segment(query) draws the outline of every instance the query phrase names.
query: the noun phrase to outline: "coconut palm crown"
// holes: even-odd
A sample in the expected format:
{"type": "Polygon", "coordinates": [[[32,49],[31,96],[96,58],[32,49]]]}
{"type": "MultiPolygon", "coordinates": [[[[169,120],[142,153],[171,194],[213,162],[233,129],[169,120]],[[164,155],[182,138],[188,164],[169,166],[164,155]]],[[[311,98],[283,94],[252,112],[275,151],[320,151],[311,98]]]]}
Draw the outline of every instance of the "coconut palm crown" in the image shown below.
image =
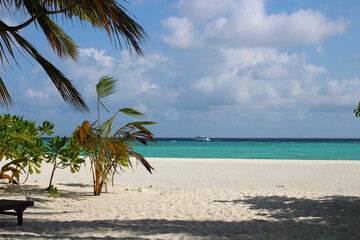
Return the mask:
{"type": "MultiPolygon", "coordinates": [[[[113,0],[0,0],[0,13],[14,15],[19,13],[28,18],[25,22],[16,26],[10,26],[0,19],[0,59],[3,67],[8,64],[11,66],[14,62],[18,65],[16,58],[16,51],[18,51],[23,55],[29,55],[38,62],[45,71],[58,90],[65,102],[76,110],[84,112],[89,110],[83,98],[69,79],[51,63],[42,56],[31,43],[20,34],[19,30],[23,29],[31,24],[35,24],[38,29],[43,32],[55,53],[62,59],[71,59],[77,62],[78,56],[78,47],[71,37],[67,35],[61,27],[56,22],[59,20],[63,22],[73,22],[76,20],[84,27],[90,24],[93,28],[104,30],[114,45],[121,48],[125,45],[130,52],[135,51],[137,55],[142,56],[143,52],[140,46],[147,38],[145,31],[138,23],[129,16],[129,13],[124,6],[117,1],[113,0]]],[[[0,76],[0,106],[8,108],[12,107],[14,103],[5,85],[4,81],[0,76]]],[[[122,3],[127,1],[121,0],[122,3]]]]}

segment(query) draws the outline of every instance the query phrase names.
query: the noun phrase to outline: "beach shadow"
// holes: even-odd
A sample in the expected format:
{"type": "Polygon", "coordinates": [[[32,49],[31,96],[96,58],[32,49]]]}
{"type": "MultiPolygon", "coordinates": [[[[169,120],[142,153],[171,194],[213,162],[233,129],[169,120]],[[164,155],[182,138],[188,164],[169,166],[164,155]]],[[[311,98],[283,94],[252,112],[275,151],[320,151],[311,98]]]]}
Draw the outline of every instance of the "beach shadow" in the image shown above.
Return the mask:
{"type": "Polygon", "coordinates": [[[246,204],[250,209],[259,210],[266,210],[258,215],[266,215],[277,220],[298,221],[306,222],[316,224],[320,224],[320,223],[331,226],[339,226],[343,227],[350,226],[356,227],[360,231],[360,197],[342,196],[328,196],[320,198],[316,200],[312,199],[288,197],[284,196],[258,196],[254,197],[246,196],[242,199],[232,200],[215,200],[214,202],[230,204],[246,204]]]}
{"type": "Polygon", "coordinates": [[[156,219],[125,220],[121,221],[119,220],[71,221],[67,222],[59,221],[41,221],[28,218],[22,227],[10,226],[0,227],[3,237],[7,239],[30,239],[35,236],[38,238],[55,239],[147,239],[192,239],[196,238],[209,239],[359,239],[360,235],[359,228],[352,228],[355,226],[349,226],[342,229],[324,224],[318,224],[306,222],[296,222],[291,220],[271,221],[258,220],[225,222],[226,221],[198,221],[192,220],[188,221],[156,219]],[[118,234],[121,236],[113,237],[118,234]]]}
{"type": "Polygon", "coordinates": [[[63,186],[76,187],[86,188],[88,187],[92,187],[94,186],[90,184],[74,183],[58,183],[57,185],[63,186]]]}
{"type": "MultiPolygon", "coordinates": [[[[28,185],[30,184],[22,185],[18,185],[4,184],[0,186],[0,190],[3,192],[1,197],[6,198],[6,196],[14,196],[24,197],[28,200],[32,200],[38,202],[47,202],[52,200],[48,198],[49,193],[43,186],[37,185],[28,185]]],[[[61,187],[58,187],[58,192],[60,197],[75,198],[81,198],[86,197],[93,196],[92,190],[88,191],[83,191],[81,192],[77,190],[72,191],[61,189],[61,187]]],[[[81,187],[88,187],[91,185],[79,184],[68,185],[73,186],[78,185],[81,187]]],[[[60,185],[67,185],[65,184],[57,184],[60,185]]]]}
{"type": "Polygon", "coordinates": [[[274,196],[270,197],[248,197],[244,200],[220,200],[215,202],[226,204],[246,204],[252,209],[268,210],[272,219],[266,220],[228,221],[215,221],[150,219],[126,220],[101,220],[89,221],[85,220],[77,221],[57,221],[33,219],[28,215],[25,219],[24,224],[21,228],[15,226],[17,221],[13,220],[13,226],[8,223],[4,226],[0,226],[3,238],[27,239],[33,236],[44,237],[48,239],[122,239],[161,239],[182,238],[191,239],[195,238],[210,239],[360,239],[360,223],[359,215],[360,211],[359,198],[347,197],[331,197],[322,199],[318,201],[307,199],[301,199],[274,196]],[[80,233],[95,233],[97,237],[84,235],[80,233]],[[112,235],[120,233],[119,238],[112,235]]]}
{"type": "Polygon", "coordinates": [[[360,198],[356,197],[332,196],[321,198],[317,200],[300,198],[292,198],[281,196],[245,196],[240,199],[230,200],[215,200],[214,204],[241,204],[249,209],[256,210],[261,216],[267,215],[266,221],[256,219],[243,221],[239,220],[230,222],[210,220],[171,220],[163,219],[111,220],[96,220],[92,221],[86,220],[86,213],[83,220],[67,221],[51,220],[51,217],[44,220],[37,218],[32,218],[33,214],[24,216],[24,226],[16,227],[16,219],[12,219],[7,222],[0,223],[1,236],[8,239],[30,239],[35,237],[51,239],[158,239],[184,238],[189,239],[199,238],[204,239],[360,239],[360,198]]]}
{"type": "Polygon", "coordinates": [[[17,199],[24,198],[29,201],[31,200],[36,202],[40,202],[44,203],[50,201],[49,199],[43,197],[45,196],[49,196],[49,193],[43,188],[37,185],[19,185],[3,184],[5,185],[1,185],[0,189],[2,192],[1,197],[5,199],[10,198],[8,197],[14,198],[15,195],[17,199]]]}

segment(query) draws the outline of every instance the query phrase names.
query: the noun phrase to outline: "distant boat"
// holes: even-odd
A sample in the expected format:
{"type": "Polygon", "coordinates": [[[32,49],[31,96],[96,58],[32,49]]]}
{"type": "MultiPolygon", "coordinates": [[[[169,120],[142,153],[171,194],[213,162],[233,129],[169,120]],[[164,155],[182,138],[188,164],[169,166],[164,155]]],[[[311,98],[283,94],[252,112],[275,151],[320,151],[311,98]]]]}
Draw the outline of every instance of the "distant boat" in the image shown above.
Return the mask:
{"type": "Polygon", "coordinates": [[[198,136],[193,140],[200,141],[210,141],[210,138],[208,137],[202,137],[198,136]]]}

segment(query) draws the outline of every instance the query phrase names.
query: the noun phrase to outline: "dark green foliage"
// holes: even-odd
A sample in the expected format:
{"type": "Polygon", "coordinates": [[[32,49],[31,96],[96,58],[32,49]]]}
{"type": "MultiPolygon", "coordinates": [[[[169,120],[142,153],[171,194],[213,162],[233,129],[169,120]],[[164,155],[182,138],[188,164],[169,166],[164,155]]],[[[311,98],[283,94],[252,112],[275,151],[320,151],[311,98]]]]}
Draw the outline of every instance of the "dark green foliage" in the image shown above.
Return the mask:
{"type": "Polygon", "coordinates": [[[1,168],[0,175],[0,179],[7,179],[11,182],[18,183],[20,174],[22,173],[33,174],[34,172],[41,173],[40,168],[43,160],[53,165],[53,170],[50,179],[49,188],[50,190],[55,170],[59,168],[63,169],[69,167],[72,173],[78,171],[83,160],[80,156],[80,145],[74,139],[65,137],[61,138],[58,136],[50,139],[45,143],[40,137],[45,135],[50,135],[54,134],[54,125],[48,121],[44,121],[42,125],[36,126],[35,121],[26,120],[22,117],[7,114],[0,116],[0,160],[8,162],[1,168]]]}
{"type": "Polygon", "coordinates": [[[355,116],[358,117],[360,116],[360,101],[359,104],[357,108],[355,109],[354,110],[355,116]]]}
{"type": "Polygon", "coordinates": [[[8,114],[0,116],[0,161],[8,161],[2,168],[0,172],[0,178],[6,178],[13,182],[13,176],[18,181],[21,172],[31,174],[34,172],[40,173],[40,168],[43,155],[45,151],[45,143],[38,137],[45,135],[52,135],[53,133],[54,124],[47,121],[43,122],[41,126],[36,126],[34,121],[25,120],[24,117],[16,116],[12,116],[8,114]],[[7,175],[6,172],[11,172],[12,176],[7,175]]]}

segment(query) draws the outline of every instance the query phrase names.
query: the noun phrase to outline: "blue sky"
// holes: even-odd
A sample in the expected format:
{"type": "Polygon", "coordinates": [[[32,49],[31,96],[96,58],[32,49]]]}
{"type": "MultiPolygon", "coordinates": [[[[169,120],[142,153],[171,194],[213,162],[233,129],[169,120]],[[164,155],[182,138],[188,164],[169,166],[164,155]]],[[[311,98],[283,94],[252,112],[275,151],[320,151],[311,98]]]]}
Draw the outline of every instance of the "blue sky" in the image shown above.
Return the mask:
{"type": "MultiPolygon", "coordinates": [[[[150,129],[159,137],[194,137],[199,135],[215,137],[360,137],[360,120],[354,117],[353,111],[360,100],[360,3],[356,1],[325,0],[321,1],[297,0],[131,0],[125,6],[131,11],[150,36],[150,40],[143,46],[145,58],[132,57],[126,50],[115,49],[104,32],[94,30],[89,27],[83,29],[77,24],[63,24],[64,28],[80,47],[80,58],[78,62],[63,61],[56,57],[43,35],[32,26],[21,31],[22,35],[32,42],[36,48],[71,79],[91,109],[91,113],[85,115],[74,111],[63,102],[59,94],[43,70],[31,59],[26,60],[19,58],[21,68],[5,66],[6,71],[1,70],[2,77],[16,104],[9,112],[40,122],[46,120],[53,121],[58,135],[68,135],[85,120],[96,121],[96,103],[95,86],[102,75],[111,75],[118,79],[117,92],[103,101],[114,114],[118,108],[133,107],[146,114],[148,119],[159,123],[150,129]]],[[[21,18],[3,15],[2,19],[9,23],[21,23],[21,18]]],[[[132,119],[119,117],[119,126],[132,119]]],[[[7,109],[1,109],[1,113],[8,113],[7,109]]],[[[111,116],[104,112],[104,118],[111,116]]]]}

